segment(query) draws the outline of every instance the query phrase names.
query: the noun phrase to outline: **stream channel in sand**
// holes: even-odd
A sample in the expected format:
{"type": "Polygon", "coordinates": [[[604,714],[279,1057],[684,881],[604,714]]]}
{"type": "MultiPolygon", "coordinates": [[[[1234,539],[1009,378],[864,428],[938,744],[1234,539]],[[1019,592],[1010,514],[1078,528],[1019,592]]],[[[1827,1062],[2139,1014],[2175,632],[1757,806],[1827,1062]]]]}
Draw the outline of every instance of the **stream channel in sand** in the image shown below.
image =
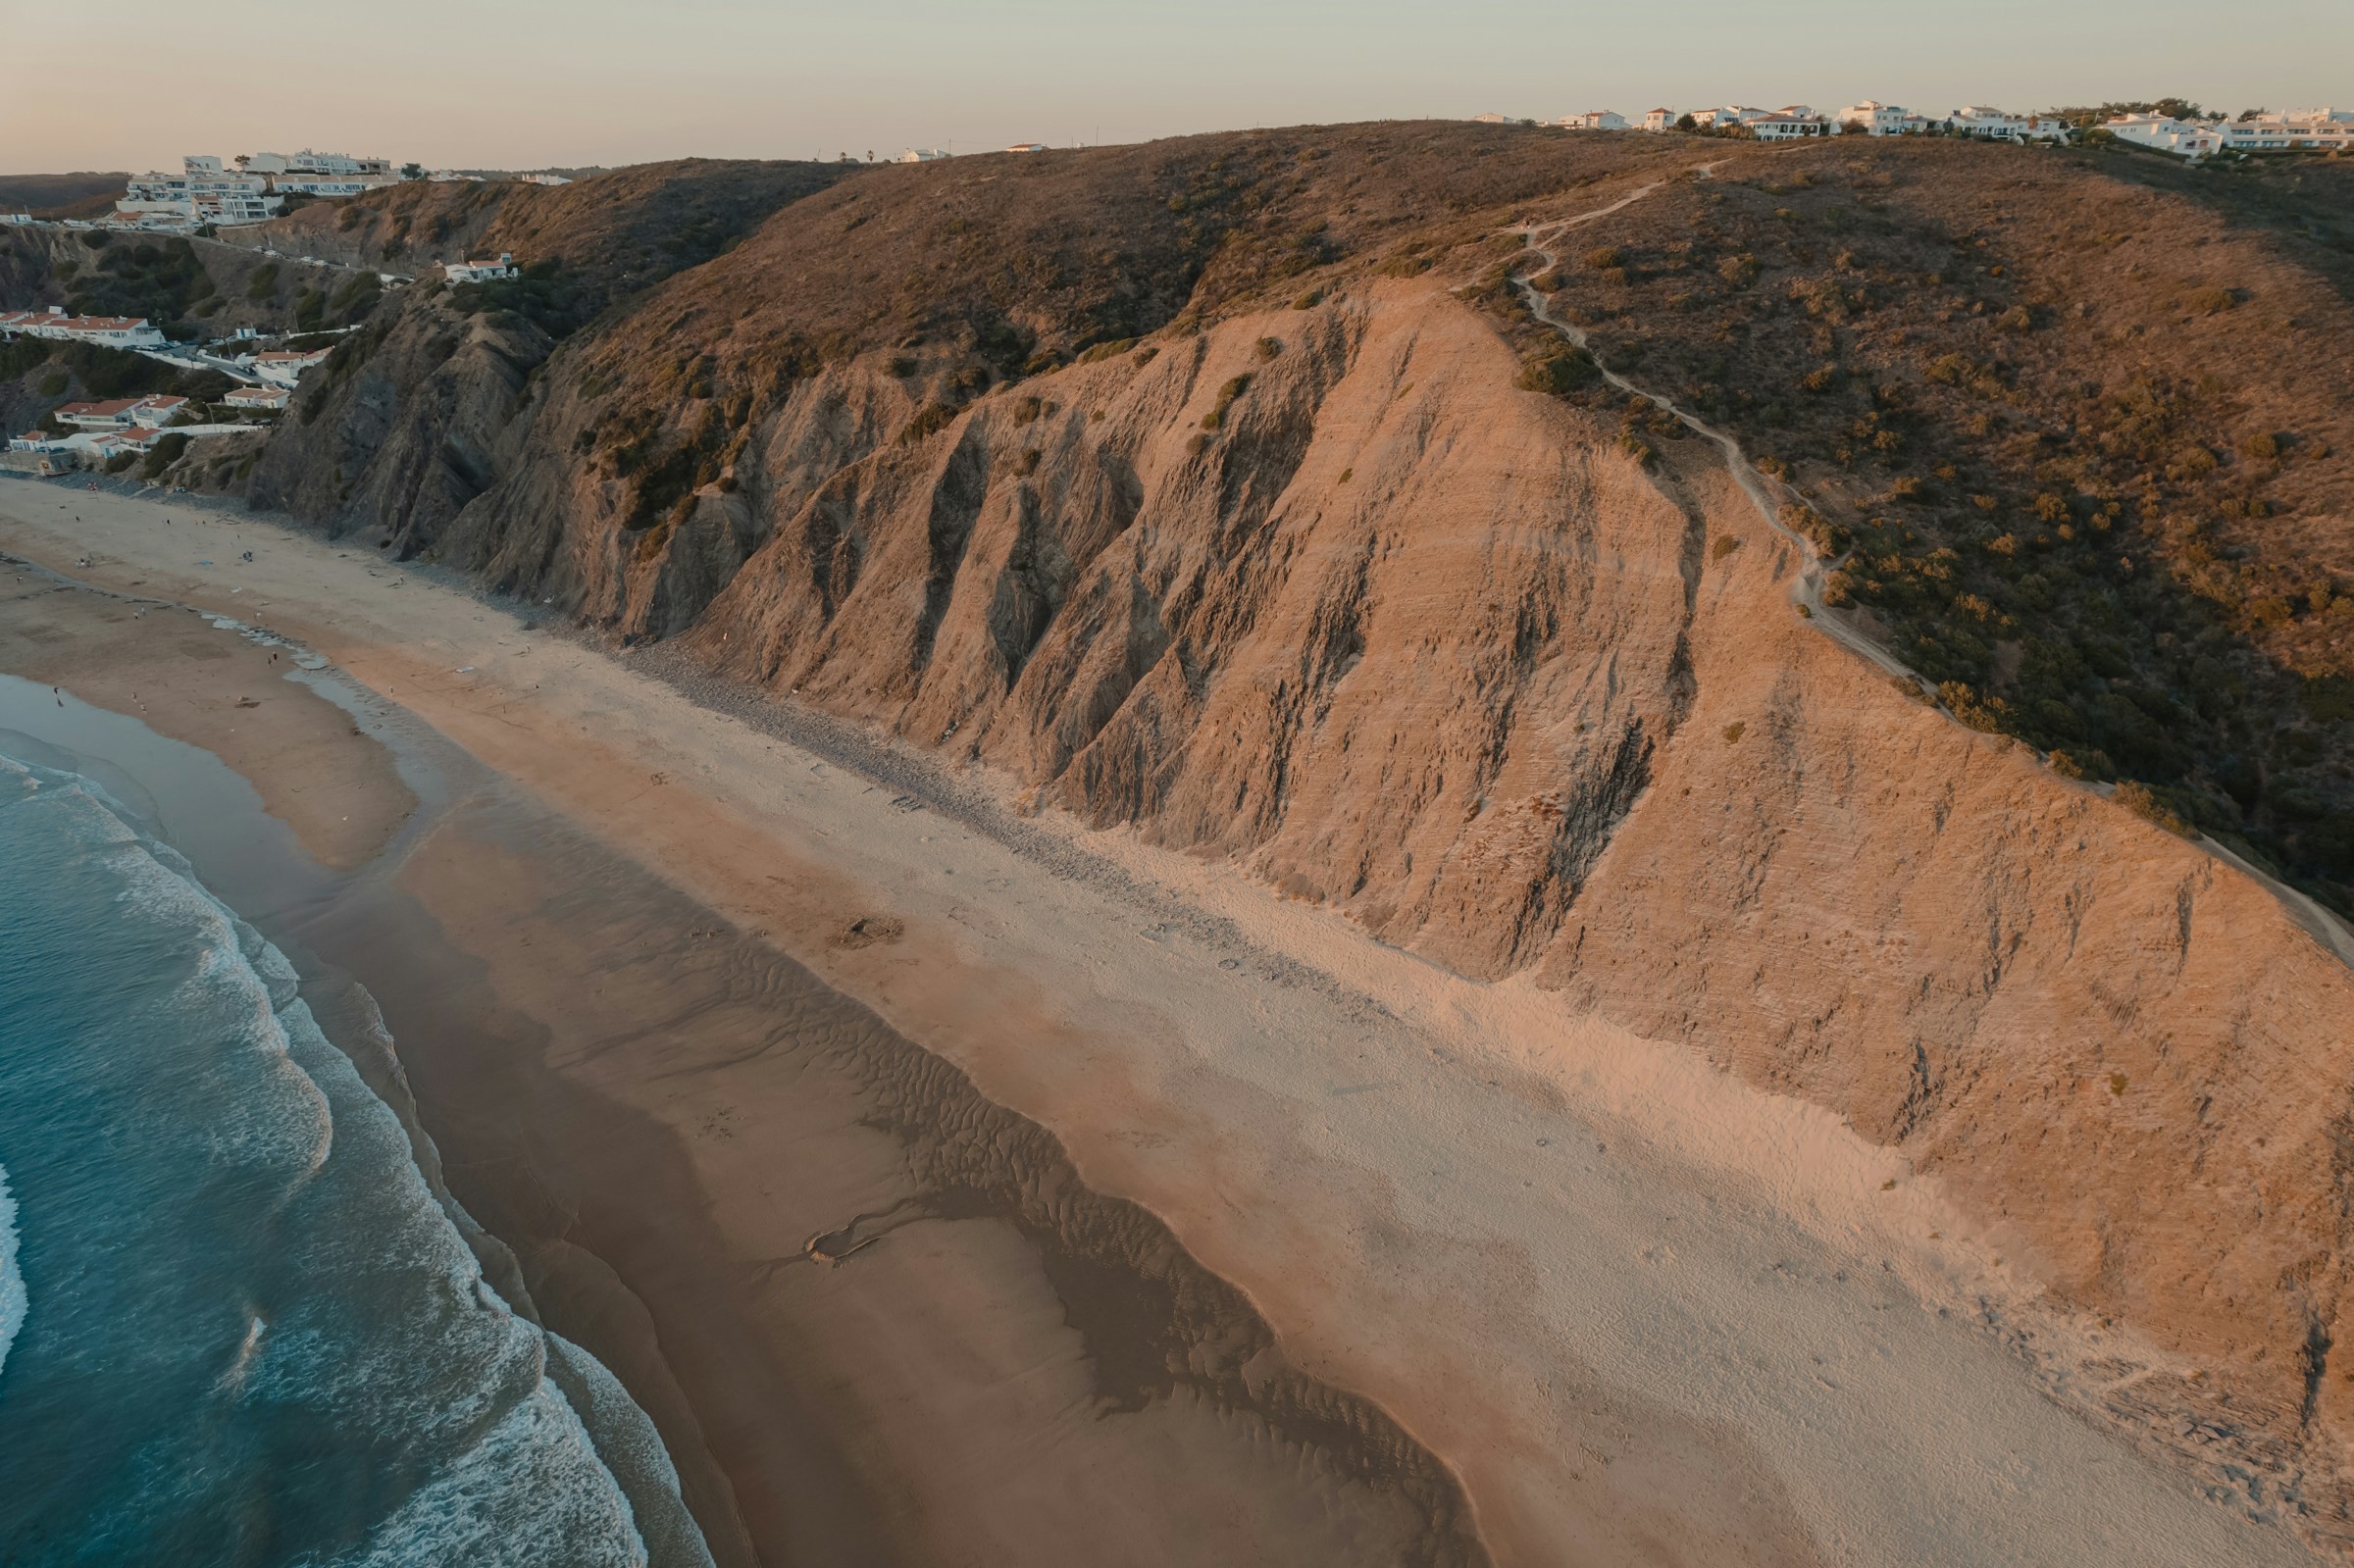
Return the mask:
{"type": "MultiPolygon", "coordinates": [[[[0,481],[0,549],[218,611],[268,599],[273,623],[337,661],[369,716],[504,774],[408,829],[343,898],[288,912],[289,948],[351,971],[377,991],[459,1196],[515,1249],[555,1323],[619,1372],[669,1438],[717,1548],[736,1519],[769,1560],[1170,1562],[1467,1560],[1451,1502],[1456,1479],[1497,1562],[2290,1563],[2312,1560],[2274,1521],[2247,1519],[2069,1409],[1975,1318],[2003,1315],[2005,1285],[1974,1253],[1923,1239],[1946,1213],[1933,1188],[1817,1109],[1746,1090],[1682,1055],[1569,1017],[1533,986],[1468,984],[1201,863],[993,808],[986,781],[946,781],[931,804],[846,768],[821,725],[790,733],[697,706],[652,675],[450,588],[273,527],[83,493],[64,528],[50,487],[0,481]],[[851,915],[886,917],[892,940],[844,940],[851,915]],[[882,1237],[835,1269],[809,1259],[812,1239],[835,1250],[882,1237]],[[233,530],[257,560],[215,547],[188,535],[233,530]]],[[[0,723],[39,733],[41,704],[0,723]]]]}

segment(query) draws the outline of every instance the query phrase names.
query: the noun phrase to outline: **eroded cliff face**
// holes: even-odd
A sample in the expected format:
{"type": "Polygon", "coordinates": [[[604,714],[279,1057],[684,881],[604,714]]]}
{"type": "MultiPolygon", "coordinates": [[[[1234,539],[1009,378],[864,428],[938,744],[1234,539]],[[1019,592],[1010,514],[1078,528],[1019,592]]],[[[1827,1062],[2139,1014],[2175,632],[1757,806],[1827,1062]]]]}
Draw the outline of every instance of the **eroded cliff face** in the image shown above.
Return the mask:
{"type": "Polygon", "coordinates": [[[1690,1046],[1753,1083],[1826,1104],[1952,1185],[2022,1278],[2046,1284],[2062,1309],[2124,1321],[2173,1359],[2068,1364],[2070,1391],[2332,1542],[2354,1542],[2354,1387],[2332,1360],[2349,1313],[2346,1226],[2354,976],[2264,885],[2043,767],[2031,752],[1925,707],[1799,615],[1790,594],[1802,548],[1763,518],[1703,441],[1665,438],[1647,466],[1609,414],[1514,387],[1521,361],[1448,277],[1399,268],[1248,307],[948,398],[936,340],[820,354],[785,350],[710,301],[659,314],[682,340],[646,385],[616,379],[594,338],[553,345],[523,322],[412,304],[313,429],[292,428],[256,478],[256,496],[393,538],[630,637],[677,637],[724,674],[991,769],[1095,824],[1133,824],[1156,842],[1231,857],[1287,893],[1340,908],[1387,940],[1481,979],[1529,972],[1575,1010],[1690,1046]]]}
{"type": "Polygon", "coordinates": [[[1964,729],[1810,627],[1789,599],[1800,548],[1766,523],[1702,441],[1677,441],[1648,470],[1593,415],[1512,387],[1516,362],[1486,321],[1430,280],[1381,280],[1302,309],[1254,313],[989,394],[931,433],[902,437],[919,402],[879,366],[854,362],[795,384],[666,531],[625,529],[629,485],[565,463],[591,410],[549,406],[509,481],[457,520],[483,568],[637,633],[677,634],[722,672],[995,769],[1098,824],[1132,823],[1158,842],[1232,856],[1288,893],[1340,907],[1388,939],[1477,977],[1531,970],[1570,1007],[1695,1047],[1753,1083],[1827,1104],[1951,1183],[1983,1216],[1995,1244],[2068,1309],[2123,1320],[2180,1357],[2101,1392],[2079,1368],[2072,1388],[2197,1463],[2248,1466],[2268,1502],[2285,1488],[2325,1533],[2344,1529],[2346,1404],[2328,1350],[2346,1329],[2344,1176],[2354,978],[2261,884],[2047,769],[2016,743],[1964,729]]]}
{"type": "Polygon", "coordinates": [[[301,395],[282,418],[249,481],[254,505],[292,512],[324,525],[333,535],[363,531],[408,557],[433,542],[465,506],[493,483],[507,434],[527,409],[534,375],[552,346],[543,331],[515,317],[467,316],[429,301],[386,315],[339,347],[335,356],[306,379],[301,395]]]}

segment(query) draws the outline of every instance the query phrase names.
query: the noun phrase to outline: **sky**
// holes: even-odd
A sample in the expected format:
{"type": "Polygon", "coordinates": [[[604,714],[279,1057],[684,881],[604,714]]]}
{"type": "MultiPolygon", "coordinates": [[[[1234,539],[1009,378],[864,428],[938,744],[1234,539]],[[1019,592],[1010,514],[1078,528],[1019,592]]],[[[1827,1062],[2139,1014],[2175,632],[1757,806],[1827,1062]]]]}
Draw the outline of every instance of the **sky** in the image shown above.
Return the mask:
{"type": "Polygon", "coordinates": [[[1260,126],[1502,113],[1539,119],[1584,110],[1803,102],[1829,111],[1868,96],[1941,113],[1970,102],[2020,109],[2175,95],[2226,110],[2354,104],[2354,7],[2341,0],[2277,0],[2260,13],[2235,13],[2205,0],[1688,0],[1674,7],[1572,0],[902,0],[887,5],[771,0],[419,0],[362,5],[346,0],[124,0],[69,14],[33,0],[0,0],[0,30],[21,43],[60,25],[92,46],[19,53],[0,76],[0,174],[176,168],[182,154],[322,149],[441,167],[528,169],[621,164],[684,156],[797,158],[895,154],[916,144],[978,152],[1024,139],[1065,145],[1260,126]]]}

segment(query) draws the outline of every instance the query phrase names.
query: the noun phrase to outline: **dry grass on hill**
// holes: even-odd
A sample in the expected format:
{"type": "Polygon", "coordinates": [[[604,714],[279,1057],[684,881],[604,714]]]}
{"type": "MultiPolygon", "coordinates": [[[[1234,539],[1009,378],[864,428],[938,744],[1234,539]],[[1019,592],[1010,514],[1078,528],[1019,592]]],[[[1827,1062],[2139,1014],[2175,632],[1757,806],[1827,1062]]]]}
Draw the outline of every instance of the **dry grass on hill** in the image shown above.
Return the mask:
{"type": "MultiPolygon", "coordinates": [[[[2193,176],[2122,153],[2058,153],[1981,143],[1842,140],[1736,155],[1709,180],[1681,180],[1592,229],[1540,283],[1614,371],[1728,428],[1810,496],[1813,516],[1796,515],[1841,562],[1827,596],[1864,616],[1968,724],[2021,735],[2082,773],[2146,781],[2152,813],[2214,831],[2351,910],[2354,903],[2354,409],[2343,371],[2354,314],[2330,274],[2344,239],[2305,211],[2335,169],[2193,176]]],[[[1630,440],[1673,438],[1673,424],[1640,408],[1624,411],[1630,440]]]]}

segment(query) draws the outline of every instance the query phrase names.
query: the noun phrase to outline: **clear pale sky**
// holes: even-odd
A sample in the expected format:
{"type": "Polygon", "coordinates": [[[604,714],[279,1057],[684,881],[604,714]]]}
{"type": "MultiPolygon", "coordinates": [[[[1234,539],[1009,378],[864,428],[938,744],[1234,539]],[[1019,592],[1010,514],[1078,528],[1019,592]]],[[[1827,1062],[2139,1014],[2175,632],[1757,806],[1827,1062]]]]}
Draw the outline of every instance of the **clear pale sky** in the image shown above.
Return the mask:
{"type": "Polygon", "coordinates": [[[345,0],[122,0],[92,8],[0,0],[14,60],[0,71],[0,174],[174,167],[182,153],[329,150],[441,166],[515,168],[629,163],[687,155],[803,158],[935,145],[977,151],[1019,139],[1118,141],[1251,126],[1503,112],[1541,119],[1582,109],[1804,102],[1828,110],[1869,96],[1941,112],[1971,102],[2018,108],[2176,95],[2229,110],[2354,103],[2354,7],[2341,0],[2277,0],[2254,12],[2219,8],[2209,0],[1689,0],[1678,7],[1572,0],[902,0],[887,5],[771,0],[419,0],[362,5],[345,0]]]}

